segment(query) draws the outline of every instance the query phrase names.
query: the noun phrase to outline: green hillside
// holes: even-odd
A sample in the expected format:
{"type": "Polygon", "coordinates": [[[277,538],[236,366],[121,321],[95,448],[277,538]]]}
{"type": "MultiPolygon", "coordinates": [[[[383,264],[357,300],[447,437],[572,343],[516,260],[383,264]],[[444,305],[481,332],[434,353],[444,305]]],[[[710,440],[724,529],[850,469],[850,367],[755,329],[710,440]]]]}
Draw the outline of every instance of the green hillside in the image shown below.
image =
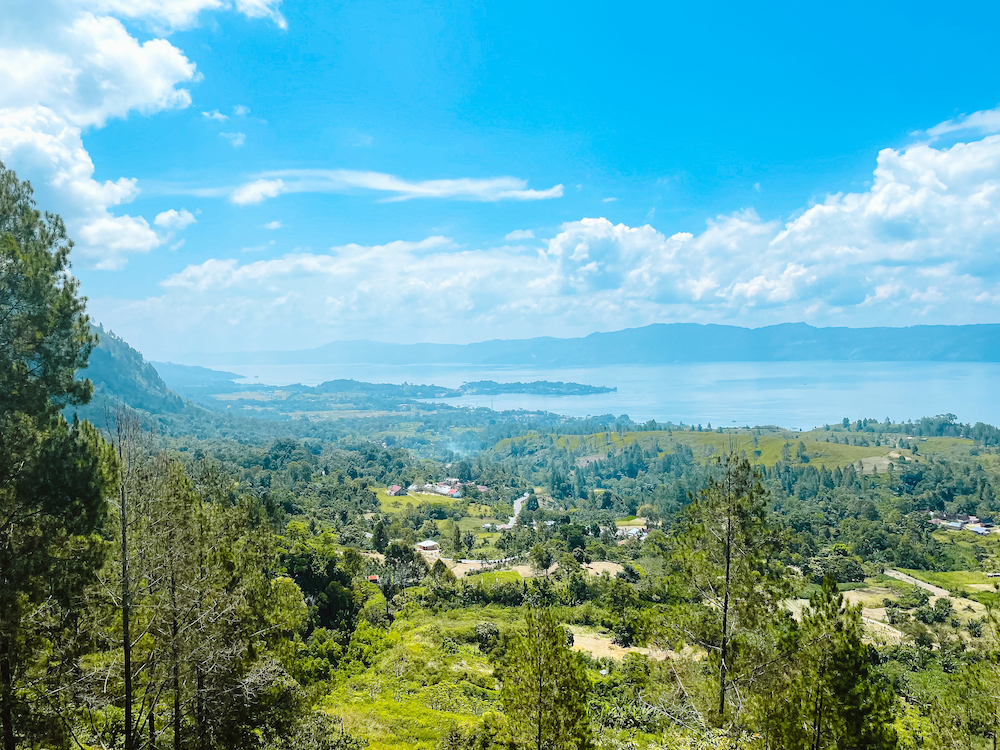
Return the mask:
{"type": "Polygon", "coordinates": [[[168,387],[157,371],[142,355],[121,338],[102,326],[92,327],[92,331],[99,337],[99,344],[91,353],[88,367],[78,373],[78,377],[87,377],[94,383],[94,396],[90,403],[76,410],[80,416],[99,424],[104,424],[106,408],[112,408],[120,401],[132,408],[152,413],[180,413],[185,407],[184,399],[168,387]]]}

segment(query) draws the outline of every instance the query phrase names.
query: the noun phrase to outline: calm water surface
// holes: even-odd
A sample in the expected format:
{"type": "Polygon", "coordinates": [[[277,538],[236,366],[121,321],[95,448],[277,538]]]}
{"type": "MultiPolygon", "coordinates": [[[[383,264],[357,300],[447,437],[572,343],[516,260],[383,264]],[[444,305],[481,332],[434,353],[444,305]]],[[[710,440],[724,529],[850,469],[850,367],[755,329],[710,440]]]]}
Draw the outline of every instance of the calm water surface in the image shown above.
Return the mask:
{"type": "Polygon", "coordinates": [[[618,392],[591,396],[565,397],[523,395],[475,396],[444,400],[448,404],[492,407],[496,409],[540,409],[572,416],[626,414],[638,422],[652,419],[692,424],[735,425],[775,424],[786,427],[808,429],[848,417],[904,420],[951,412],[962,421],[1000,424],[1000,363],[974,363],[765,362],[547,368],[447,365],[288,365],[208,366],[245,375],[244,382],[283,385],[298,383],[312,385],[338,378],[387,383],[430,383],[450,387],[477,380],[514,381],[551,380],[618,387],[618,392]]]}

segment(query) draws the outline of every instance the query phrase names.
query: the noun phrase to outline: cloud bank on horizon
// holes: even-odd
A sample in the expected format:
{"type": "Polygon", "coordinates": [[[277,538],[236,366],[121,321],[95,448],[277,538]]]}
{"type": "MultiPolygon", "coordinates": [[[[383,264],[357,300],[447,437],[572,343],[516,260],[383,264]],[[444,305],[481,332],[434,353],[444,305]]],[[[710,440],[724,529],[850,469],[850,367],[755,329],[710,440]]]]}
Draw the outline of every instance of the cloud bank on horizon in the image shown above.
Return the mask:
{"type": "Polygon", "coordinates": [[[938,149],[928,142],[880,152],[869,191],[831,195],[788,221],[764,220],[749,210],[711,219],[703,232],[665,235],[650,225],[631,227],[599,217],[564,223],[554,237],[534,242],[532,230],[512,230],[509,244],[474,250],[444,236],[372,246],[348,245],[322,253],[302,252],[254,262],[222,257],[189,266],[162,281],[163,295],[142,300],[104,303],[113,317],[165,322],[183,332],[199,326],[217,332],[218,347],[235,340],[242,329],[267,333],[259,340],[288,341],[288,331],[308,332],[295,345],[310,346],[334,339],[463,340],[536,335],[540,332],[571,335],[663,321],[727,322],[752,326],[791,321],[839,325],[960,323],[996,320],[1000,309],[1000,135],[938,149]]]}
{"type": "MultiPolygon", "coordinates": [[[[90,303],[95,316],[157,357],[194,349],[299,348],[345,338],[460,341],[539,335],[575,335],[664,321],[725,322],[753,326],[801,320],[822,325],[1000,322],[1000,107],[949,120],[918,134],[912,144],[879,151],[871,185],[863,191],[835,193],[782,219],[762,217],[750,208],[710,218],[702,232],[663,232],[652,224],[631,226],[596,215],[539,226],[507,227],[505,239],[475,247],[446,231],[423,238],[386,238],[384,244],[339,244],[322,253],[306,249],[258,259],[226,251],[199,262],[182,262],[161,277],[156,295],[103,296],[90,303]]],[[[278,0],[143,0],[44,0],[0,29],[0,78],[13,83],[0,89],[0,158],[37,186],[41,206],[63,212],[78,243],[77,264],[122,274],[131,256],[180,248],[183,233],[207,218],[179,202],[148,219],[124,208],[141,193],[136,178],[95,179],[95,166],[82,138],[115,119],[192,108],[190,89],[201,77],[195,63],[166,37],[196,27],[207,13],[231,12],[287,28],[278,0]],[[127,23],[152,30],[145,42],[127,23]]],[[[547,205],[564,199],[564,185],[533,189],[526,178],[509,176],[420,179],[367,170],[302,168],[260,171],[234,178],[235,187],[201,187],[173,192],[241,207],[280,205],[295,194],[360,193],[386,203],[426,200],[547,205]]],[[[192,110],[193,116],[228,128],[220,136],[239,149],[248,137],[231,122],[248,117],[249,108],[192,110]]],[[[284,229],[280,218],[259,225],[268,230],[284,229]]],[[[269,251],[274,241],[247,250],[269,251]]]]}

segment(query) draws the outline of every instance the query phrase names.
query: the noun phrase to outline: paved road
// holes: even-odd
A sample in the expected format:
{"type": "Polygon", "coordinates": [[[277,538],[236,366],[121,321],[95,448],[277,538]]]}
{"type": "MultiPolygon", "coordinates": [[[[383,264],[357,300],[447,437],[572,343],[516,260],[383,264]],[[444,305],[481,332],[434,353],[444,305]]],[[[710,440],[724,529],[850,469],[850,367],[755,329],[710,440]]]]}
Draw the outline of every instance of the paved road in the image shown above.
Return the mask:
{"type": "Polygon", "coordinates": [[[950,592],[945,589],[925,582],[894,569],[887,569],[885,572],[886,575],[901,581],[918,586],[926,590],[934,596],[945,597],[951,597],[950,592]]]}
{"type": "Polygon", "coordinates": [[[524,504],[527,500],[529,496],[529,492],[525,492],[524,495],[514,501],[514,516],[510,520],[512,523],[516,521],[520,514],[524,504]]]}

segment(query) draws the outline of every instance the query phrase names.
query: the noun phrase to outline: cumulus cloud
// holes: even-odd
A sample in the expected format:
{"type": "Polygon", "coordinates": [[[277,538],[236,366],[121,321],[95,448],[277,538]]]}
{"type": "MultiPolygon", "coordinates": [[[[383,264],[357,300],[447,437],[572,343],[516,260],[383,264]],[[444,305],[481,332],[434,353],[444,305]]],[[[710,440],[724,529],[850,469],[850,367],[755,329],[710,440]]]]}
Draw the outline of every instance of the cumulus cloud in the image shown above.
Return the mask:
{"type": "Polygon", "coordinates": [[[202,113],[203,116],[211,120],[214,120],[222,122],[226,121],[230,118],[227,115],[220,113],[218,109],[210,111],[212,112],[204,111],[202,113]]]}
{"type": "MultiPolygon", "coordinates": [[[[78,259],[103,269],[122,268],[130,254],[148,252],[169,240],[169,235],[159,235],[144,217],[115,214],[138,194],[137,180],[125,177],[101,182],[94,179],[94,165],[82,141],[83,132],[134,112],[145,114],[188,107],[192,99],[185,85],[199,79],[195,64],[167,39],[156,37],[140,42],[121,21],[140,22],[160,34],[195,25],[201,11],[231,8],[252,17],[268,17],[281,26],[284,22],[273,0],[246,1],[204,0],[42,0],[5,13],[0,29],[0,136],[0,160],[33,182],[40,204],[62,213],[79,247],[78,259]]],[[[219,120],[218,111],[205,115],[219,120]]]]}
{"type": "MultiPolygon", "coordinates": [[[[657,322],[683,320],[754,325],[803,320],[822,325],[900,325],[1000,321],[1000,134],[941,149],[925,144],[880,151],[869,191],[831,195],[785,222],[763,219],[751,210],[715,217],[700,232],[678,231],[669,235],[649,225],[631,227],[599,217],[565,223],[540,249],[518,245],[469,250],[444,237],[371,246],[349,245],[323,253],[303,252],[247,263],[222,257],[188,267],[163,282],[163,295],[140,302],[96,301],[107,319],[161,320],[157,343],[164,346],[173,337],[180,352],[191,330],[214,331],[220,346],[253,334],[266,346],[305,347],[340,338],[463,340],[536,335],[574,335],[657,322]]],[[[137,342],[151,337],[137,328],[137,342]]]]}
{"type": "Polygon", "coordinates": [[[190,212],[183,208],[179,212],[173,208],[160,213],[154,218],[154,225],[167,229],[176,230],[182,230],[191,224],[196,222],[195,216],[190,212]]]}
{"type": "Polygon", "coordinates": [[[267,199],[275,197],[289,191],[285,189],[285,183],[279,179],[275,180],[259,179],[241,186],[234,190],[230,198],[232,202],[238,205],[257,204],[267,199]]]}
{"type": "Polygon", "coordinates": [[[514,241],[532,239],[535,237],[533,230],[514,230],[505,235],[505,239],[514,241]]]}
{"type": "Polygon", "coordinates": [[[527,181],[513,177],[444,179],[413,182],[385,173],[344,170],[323,170],[303,169],[273,171],[261,174],[254,180],[238,187],[231,193],[230,200],[237,205],[256,204],[285,193],[320,192],[345,192],[355,190],[366,190],[391,193],[384,201],[402,201],[417,198],[441,198],[488,202],[511,200],[516,201],[530,201],[557,198],[563,196],[563,188],[561,184],[545,190],[527,189],[527,181]]]}
{"type": "Polygon", "coordinates": [[[275,230],[283,227],[283,224],[281,220],[273,220],[275,221],[268,222],[263,225],[263,228],[270,230],[275,230]]]}

